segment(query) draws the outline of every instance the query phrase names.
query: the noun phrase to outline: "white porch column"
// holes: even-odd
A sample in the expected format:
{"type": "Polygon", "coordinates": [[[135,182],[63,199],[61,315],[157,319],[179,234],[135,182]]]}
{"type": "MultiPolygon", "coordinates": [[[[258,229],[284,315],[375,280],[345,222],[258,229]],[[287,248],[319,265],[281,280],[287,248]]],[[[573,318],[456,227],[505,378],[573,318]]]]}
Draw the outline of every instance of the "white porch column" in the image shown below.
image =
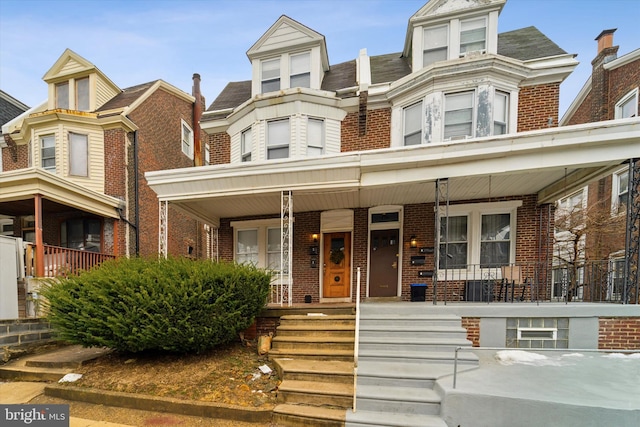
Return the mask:
{"type": "Polygon", "coordinates": [[[292,191],[281,191],[281,243],[280,247],[281,253],[280,284],[280,304],[287,302],[288,307],[292,305],[292,272],[291,272],[293,241],[292,219],[293,206],[292,191]]]}
{"type": "Polygon", "coordinates": [[[159,250],[158,252],[161,257],[167,258],[168,252],[168,235],[167,237],[168,229],[168,201],[159,201],[159,250]]]}

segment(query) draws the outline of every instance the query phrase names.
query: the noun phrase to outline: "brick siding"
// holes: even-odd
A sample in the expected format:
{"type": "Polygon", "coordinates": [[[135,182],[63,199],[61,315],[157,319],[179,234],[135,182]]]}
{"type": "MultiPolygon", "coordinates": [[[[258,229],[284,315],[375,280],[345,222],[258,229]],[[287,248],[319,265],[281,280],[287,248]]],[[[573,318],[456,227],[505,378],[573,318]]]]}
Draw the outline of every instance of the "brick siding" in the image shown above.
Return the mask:
{"type": "Polygon", "coordinates": [[[362,136],[361,127],[363,120],[359,112],[348,113],[341,125],[341,151],[345,152],[371,150],[390,147],[391,129],[391,108],[368,110],[366,120],[366,132],[362,136]]]}
{"type": "Polygon", "coordinates": [[[480,347],[480,318],[472,317],[462,317],[462,327],[467,330],[467,339],[472,342],[473,347],[480,347]]]}
{"type": "Polygon", "coordinates": [[[517,132],[521,132],[549,128],[549,117],[552,121],[551,127],[558,127],[559,102],[559,93],[560,87],[559,83],[552,83],[548,84],[524,87],[520,90],[518,102],[518,127],[517,132]]]}
{"type": "Polygon", "coordinates": [[[620,349],[633,350],[640,349],[640,317],[622,317],[618,318],[599,318],[599,329],[598,348],[602,350],[611,350],[620,349]]]}

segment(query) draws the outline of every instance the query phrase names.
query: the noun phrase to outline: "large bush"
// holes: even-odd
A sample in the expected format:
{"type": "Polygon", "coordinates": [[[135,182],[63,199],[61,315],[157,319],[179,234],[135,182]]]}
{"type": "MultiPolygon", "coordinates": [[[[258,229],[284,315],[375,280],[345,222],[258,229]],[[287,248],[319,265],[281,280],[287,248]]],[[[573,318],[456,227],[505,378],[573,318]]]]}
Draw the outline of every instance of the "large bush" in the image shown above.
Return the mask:
{"type": "Polygon", "coordinates": [[[103,263],[100,267],[77,276],[50,282],[41,291],[48,303],[48,315],[60,338],[89,347],[107,347],[123,351],[134,352],[157,350],[172,352],[201,352],[237,338],[238,332],[250,326],[266,303],[271,277],[268,273],[250,266],[175,258],[163,259],[121,258],[103,263]]]}

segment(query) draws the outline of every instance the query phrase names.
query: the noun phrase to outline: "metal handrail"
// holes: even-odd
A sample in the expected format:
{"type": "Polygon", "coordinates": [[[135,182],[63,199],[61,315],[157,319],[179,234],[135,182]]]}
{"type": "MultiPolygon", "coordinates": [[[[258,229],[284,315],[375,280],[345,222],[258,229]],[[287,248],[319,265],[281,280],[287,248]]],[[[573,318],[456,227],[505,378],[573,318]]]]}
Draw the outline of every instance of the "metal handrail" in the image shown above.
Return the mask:
{"type": "Polygon", "coordinates": [[[586,352],[609,353],[615,352],[616,353],[640,353],[639,349],[634,350],[602,349],[574,349],[568,348],[566,349],[562,348],[558,349],[544,348],[535,349],[529,348],[497,347],[484,347],[460,346],[455,348],[454,359],[453,383],[452,388],[456,390],[457,380],[458,351],[483,350],[498,351],[507,350],[516,350],[534,352],[542,352],[547,351],[560,352],[579,352],[577,353],[586,352]]]}
{"type": "Polygon", "coordinates": [[[355,331],[354,354],[354,374],[353,397],[353,412],[356,412],[356,402],[357,380],[358,361],[359,343],[360,312],[360,302],[361,280],[361,274],[360,267],[357,267],[357,288],[355,309],[356,311],[355,316],[355,331]]]}

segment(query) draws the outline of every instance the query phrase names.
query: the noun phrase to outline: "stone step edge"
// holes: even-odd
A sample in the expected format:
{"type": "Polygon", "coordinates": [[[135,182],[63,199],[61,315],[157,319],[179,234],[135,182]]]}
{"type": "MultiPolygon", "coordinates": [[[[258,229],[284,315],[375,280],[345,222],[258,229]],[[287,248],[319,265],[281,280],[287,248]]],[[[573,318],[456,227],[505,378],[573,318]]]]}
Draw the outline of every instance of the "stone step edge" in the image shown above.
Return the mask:
{"type": "Polygon", "coordinates": [[[325,382],[290,380],[284,379],[278,388],[279,392],[290,392],[328,396],[345,397],[353,397],[353,384],[346,384],[325,382]]]}
{"type": "Polygon", "coordinates": [[[355,320],[356,316],[354,315],[285,315],[280,317],[281,321],[284,320],[355,320]]]}
{"type": "Polygon", "coordinates": [[[374,425],[388,427],[447,427],[447,425],[441,417],[437,415],[415,414],[390,414],[386,412],[381,412],[362,410],[357,410],[353,415],[348,417],[347,424],[351,426],[356,426],[360,424],[369,426],[374,425]]]}
{"type": "Polygon", "coordinates": [[[252,408],[215,402],[204,402],[137,394],[90,389],[72,386],[61,386],[57,385],[45,385],[45,396],[102,405],[127,408],[211,418],[217,418],[255,423],[270,423],[273,409],[252,408]]]}
{"type": "Polygon", "coordinates": [[[282,371],[285,376],[288,373],[296,374],[303,373],[324,375],[353,376],[355,366],[353,362],[335,361],[332,363],[337,363],[339,366],[328,367],[326,361],[319,361],[311,359],[299,360],[285,358],[277,358],[273,360],[282,371]],[[316,365],[318,364],[322,365],[320,367],[316,366],[310,367],[307,365],[316,365]],[[293,364],[287,362],[295,362],[296,366],[290,366],[293,364]]]}
{"type": "Polygon", "coordinates": [[[275,336],[271,342],[292,342],[307,343],[330,344],[337,343],[342,344],[347,343],[347,344],[356,342],[354,337],[336,337],[332,335],[328,334],[326,335],[302,336],[275,336]]]}

